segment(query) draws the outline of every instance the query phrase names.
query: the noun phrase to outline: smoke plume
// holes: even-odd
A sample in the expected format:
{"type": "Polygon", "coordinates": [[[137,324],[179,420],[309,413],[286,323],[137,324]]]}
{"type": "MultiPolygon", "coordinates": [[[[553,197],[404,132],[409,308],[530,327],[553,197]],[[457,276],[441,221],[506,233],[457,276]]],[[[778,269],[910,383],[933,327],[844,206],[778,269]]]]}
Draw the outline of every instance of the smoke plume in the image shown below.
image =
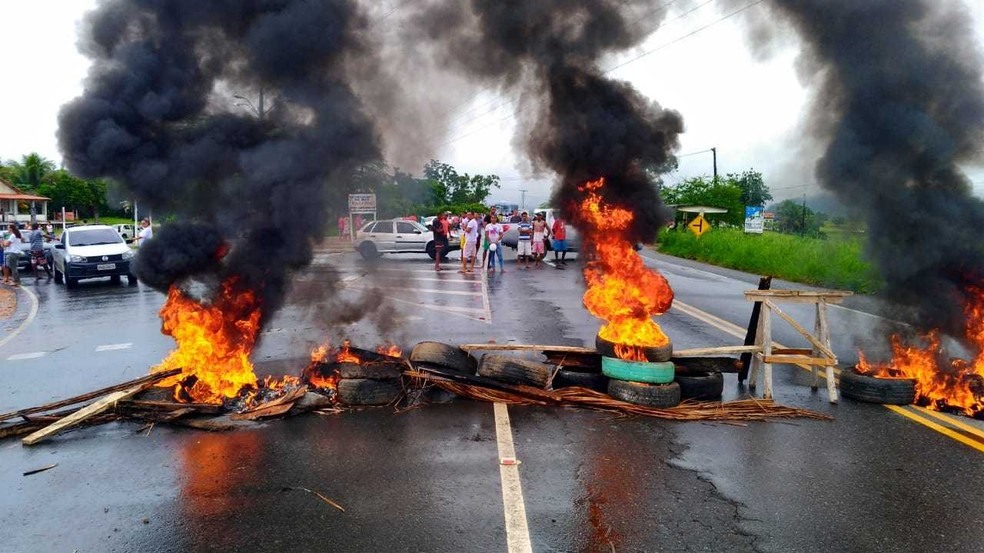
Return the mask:
{"type": "Polygon", "coordinates": [[[984,149],[984,69],[970,26],[973,18],[957,3],[928,0],[857,1],[853,0],[772,0],[772,9],[793,24],[806,44],[804,66],[811,69],[818,88],[810,126],[814,134],[826,143],[826,151],[815,166],[819,180],[846,204],[858,208],[867,222],[867,252],[886,281],[885,297],[907,308],[910,322],[922,329],[938,327],[961,335],[965,324],[964,304],[971,285],[980,286],[984,279],[984,244],[979,237],[984,224],[984,202],[971,194],[971,187],[959,164],[981,160],[984,149]]]}
{"type": "Polygon", "coordinates": [[[671,159],[684,125],[681,116],[645,98],[625,82],[607,78],[599,67],[601,57],[635,47],[661,23],[664,13],[656,1],[556,0],[531,2],[491,0],[473,0],[469,2],[434,2],[418,10],[407,35],[408,45],[425,41],[438,45],[436,52],[448,64],[480,83],[501,91],[520,94],[517,110],[519,132],[516,139],[536,169],[553,171],[559,177],[553,200],[575,224],[579,219],[573,203],[580,195],[576,189],[589,180],[605,177],[604,199],[611,204],[629,207],[636,213],[630,239],[651,241],[668,215],[646,171],[660,171],[671,159]]]}
{"type": "Polygon", "coordinates": [[[373,64],[373,54],[365,43],[366,21],[353,0],[296,0],[197,2],[171,2],[163,0],[111,0],[103,3],[89,18],[80,47],[93,61],[83,95],[63,107],[59,122],[59,142],[69,169],[84,177],[109,177],[124,183],[144,206],[175,217],[140,253],[136,270],[140,278],[162,290],[184,277],[201,272],[223,279],[232,275],[261,293],[265,315],[272,314],[282,303],[290,270],[310,263],[312,240],[323,235],[327,204],[356,167],[381,157],[376,132],[350,85],[350,74],[373,64]]]}

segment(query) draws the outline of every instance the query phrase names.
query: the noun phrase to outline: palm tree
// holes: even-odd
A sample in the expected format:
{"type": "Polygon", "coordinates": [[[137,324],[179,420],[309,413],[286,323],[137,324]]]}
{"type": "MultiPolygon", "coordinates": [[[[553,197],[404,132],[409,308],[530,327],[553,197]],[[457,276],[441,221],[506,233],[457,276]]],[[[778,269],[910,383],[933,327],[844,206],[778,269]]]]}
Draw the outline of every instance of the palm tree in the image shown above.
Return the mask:
{"type": "Polygon", "coordinates": [[[22,156],[21,162],[11,161],[9,165],[13,172],[14,184],[29,191],[36,191],[45,178],[56,169],[55,163],[36,153],[33,153],[22,156]]]}

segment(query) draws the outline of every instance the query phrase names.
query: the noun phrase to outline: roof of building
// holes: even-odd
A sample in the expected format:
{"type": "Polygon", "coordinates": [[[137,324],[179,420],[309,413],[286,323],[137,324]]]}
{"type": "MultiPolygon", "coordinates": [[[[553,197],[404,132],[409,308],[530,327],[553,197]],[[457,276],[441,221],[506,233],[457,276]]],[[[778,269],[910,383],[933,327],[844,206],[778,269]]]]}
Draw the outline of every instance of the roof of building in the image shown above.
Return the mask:
{"type": "Polygon", "coordinates": [[[28,201],[32,200],[39,201],[47,201],[51,198],[37,195],[27,194],[18,188],[0,178],[0,199],[7,200],[24,200],[28,201]]]}

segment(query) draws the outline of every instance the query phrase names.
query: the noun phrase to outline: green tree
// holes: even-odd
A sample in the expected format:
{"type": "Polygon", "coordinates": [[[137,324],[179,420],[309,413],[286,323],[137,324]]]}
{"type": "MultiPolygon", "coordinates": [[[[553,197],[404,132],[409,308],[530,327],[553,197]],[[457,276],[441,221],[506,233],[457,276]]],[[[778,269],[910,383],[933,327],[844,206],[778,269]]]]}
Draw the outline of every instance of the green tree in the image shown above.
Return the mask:
{"type": "Polygon", "coordinates": [[[784,200],[777,205],[775,209],[777,224],[781,232],[813,236],[821,236],[820,229],[823,224],[828,218],[826,214],[814,211],[802,203],[798,203],[792,200],[784,200]]]}
{"type": "Polygon", "coordinates": [[[712,178],[706,176],[687,179],[675,185],[669,186],[664,186],[661,192],[664,202],[673,205],[697,205],[727,209],[727,213],[719,214],[707,214],[708,219],[721,221],[734,225],[744,224],[744,204],[741,199],[742,190],[730,180],[719,180],[715,183],[712,178]]]}
{"type": "Polygon", "coordinates": [[[424,177],[430,181],[431,201],[432,205],[463,204],[481,204],[488,198],[493,188],[499,188],[499,177],[495,175],[477,175],[459,174],[451,165],[434,160],[430,160],[424,167],[424,177]]]}
{"type": "Polygon", "coordinates": [[[49,209],[55,211],[60,211],[63,207],[67,210],[78,211],[84,216],[92,216],[98,219],[100,210],[106,208],[106,197],[107,183],[101,180],[86,180],[78,178],[65,170],[59,169],[46,176],[45,180],[38,188],[36,193],[51,198],[49,209]]]}
{"type": "Polygon", "coordinates": [[[765,206],[767,202],[772,200],[773,198],[768,188],[765,184],[761,173],[752,169],[739,173],[727,174],[726,180],[731,182],[738,186],[742,191],[741,200],[744,206],[765,206]]]}
{"type": "Polygon", "coordinates": [[[27,191],[36,192],[44,181],[56,168],[54,162],[43,157],[36,153],[31,153],[23,156],[20,162],[12,161],[7,165],[9,165],[12,184],[27,191]]]}

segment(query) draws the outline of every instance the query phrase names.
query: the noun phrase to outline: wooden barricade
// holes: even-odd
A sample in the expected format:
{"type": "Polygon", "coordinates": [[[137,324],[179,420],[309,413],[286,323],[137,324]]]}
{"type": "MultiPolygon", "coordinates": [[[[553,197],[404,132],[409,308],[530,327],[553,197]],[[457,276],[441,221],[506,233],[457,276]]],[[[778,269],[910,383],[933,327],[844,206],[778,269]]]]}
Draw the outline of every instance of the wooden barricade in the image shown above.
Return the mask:
{"type": "Polygon", "coordinates": [[[840,304],[845,297],[852,296],[852,292],[838,291],[769,290],[751,290],[745,292],[746,301],[761,302],[762,308],[755,337],[755,345],[759,347],[753,356],[748,387],[755,389],[760,366],[762,370],[764,383],[763,398],[771,399],[773,394],[772,363],[809,365],[813,371],[812,389],[817,391],[819,378],[818,367],[824,366],[830,403],[836,403],[838,399],[833,369],[838,361],[830,345],[830,331],[828,323],[826,305],[831,304],[840,304]],[[810,343],[811,348],[772,348],[772,317],[773,313],[787,323],[810,343]],[[778,303],[811,303],[815,305],[815,320],[812,334],[779,307],[778,303]]]}

